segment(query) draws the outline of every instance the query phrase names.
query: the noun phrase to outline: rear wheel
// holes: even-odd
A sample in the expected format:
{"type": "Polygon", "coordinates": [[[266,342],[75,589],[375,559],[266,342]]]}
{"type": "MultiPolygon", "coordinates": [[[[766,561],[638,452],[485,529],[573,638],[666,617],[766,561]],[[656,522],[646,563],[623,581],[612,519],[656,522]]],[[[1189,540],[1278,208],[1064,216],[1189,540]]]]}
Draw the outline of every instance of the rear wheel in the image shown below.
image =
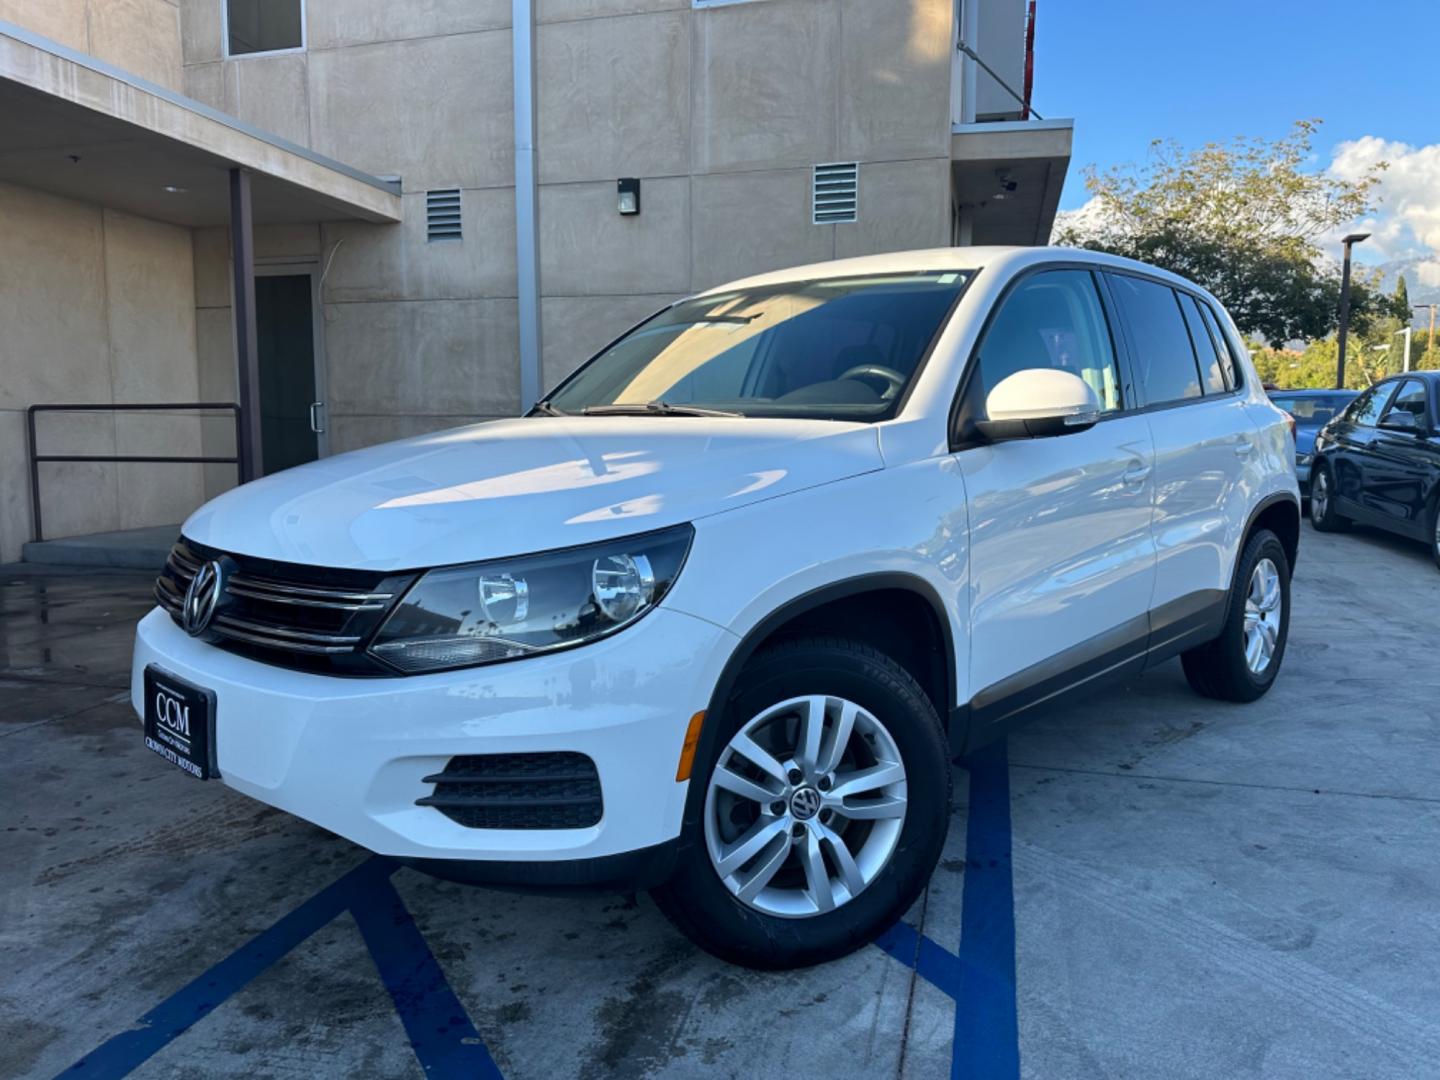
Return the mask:
{"type": "Polygon", "coordinates": [[[1338,532],[1349,528],[1351,521],[1337,513],[1335,502],[1335,484],[1328,465],[1317,463],[1312,473],[1312,485],[1310,501],[1310,518],[1315,530],[1323,532],[1338,532]]]}
{"type": "Polygon", "coordinates": [[[1268,530],[1259,530],[1250,538],[1239,558],[1228,602],[1225,623],[1219,638],[1182,654],[1182,665],[1192,689],[1206,697],[1239,702],[1255,701],[1270,688],[1280,668],[1288,636],[1290,601],[1290,569],[1285,549],[1276,535],[1268,530]]]}
{"type": "Polygon", "coordinates": [[[910,674],[889,657],[862,643],[829,637],[788,640],[766,648],[748,663],[722,716],[718,753],[695,772],[692,782],[705,785],[703,816],[684,847],[676,875],[653,896],[674,924],[701,947],[725,960],[757,968],[794,968],[833,959],[866,944],[896,922],[920,894],[938,860],[948,824],[951,777],[946,739],[933,705],[910,674]]]}

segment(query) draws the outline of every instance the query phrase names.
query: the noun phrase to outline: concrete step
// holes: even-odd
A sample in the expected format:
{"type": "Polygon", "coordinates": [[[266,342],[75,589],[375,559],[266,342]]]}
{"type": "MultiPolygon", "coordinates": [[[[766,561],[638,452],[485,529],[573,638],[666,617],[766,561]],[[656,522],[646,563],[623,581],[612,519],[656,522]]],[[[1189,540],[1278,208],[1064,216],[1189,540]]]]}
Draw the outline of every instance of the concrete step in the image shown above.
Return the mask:
{"type": "Polygon", "coordinates": [[[179,533],[179,524],[151,527],[52,539],[39,542],[26,542],[22,548],[22,561],[38,564],[160,570],[179,533]]]}

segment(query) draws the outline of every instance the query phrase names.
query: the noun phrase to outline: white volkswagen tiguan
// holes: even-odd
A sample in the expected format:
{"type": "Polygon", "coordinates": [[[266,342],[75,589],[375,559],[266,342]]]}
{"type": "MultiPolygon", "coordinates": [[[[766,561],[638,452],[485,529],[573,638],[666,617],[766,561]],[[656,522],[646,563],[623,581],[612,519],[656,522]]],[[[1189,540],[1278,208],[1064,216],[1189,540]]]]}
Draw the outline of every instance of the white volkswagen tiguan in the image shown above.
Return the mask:
{"type": "Polygon", "coordinates": [[[949,821],[951,762],[1033,714],[1179,654],[1192,687],[1208,697],[1249,702],[1270,688],[1284,656],[1300,512],[1289,419],[1267,400],[1233,324],[1213,297],[1180,277],[1122,259],[1063,249],[965,248],[882,255],[759,275],[672,304],[609,345],[522,418],[489,422],[332,457],[245,485],[210,502],[186,521],[136,638],[132,695],[147,745],[172,763],[437,875],[510,886],[651,888],[663,912],[707,951],[748,966],[793,967],[843,955],[889,928],[919,895],[938,860],[949,821]]]}

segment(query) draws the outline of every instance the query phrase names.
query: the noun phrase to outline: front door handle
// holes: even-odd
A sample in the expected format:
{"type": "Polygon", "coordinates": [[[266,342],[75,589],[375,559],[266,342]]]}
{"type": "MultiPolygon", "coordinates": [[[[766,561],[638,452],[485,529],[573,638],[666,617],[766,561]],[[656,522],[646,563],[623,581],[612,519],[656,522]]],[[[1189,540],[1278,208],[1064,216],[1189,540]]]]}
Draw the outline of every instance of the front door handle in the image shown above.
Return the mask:
{"type": "Polygon", "coordinates": [[[309,421],[312,432],[316,434],[322,434],[325,430],[321,422],[320,415],[320,411],[323,407],[323,402],[318,401],[310,403],[309,409],[309,421]]]}
{"type": "Polygon", "coordinates": [[[1234,448],[1236,455],[1243,458],[1249,455],[1254,450],[1254,443],[1248,440],[1241,440],[1235,444],[1234,448]]]}
{"type": "Polygon", "coordinates": [[[1141,464],[1137,464],[1126,470],[1122,477],[1123,481],[1127,484],[1136,485],[1144,482],[1149,476],[1152,470],[1151,465],[1141,464]]]}

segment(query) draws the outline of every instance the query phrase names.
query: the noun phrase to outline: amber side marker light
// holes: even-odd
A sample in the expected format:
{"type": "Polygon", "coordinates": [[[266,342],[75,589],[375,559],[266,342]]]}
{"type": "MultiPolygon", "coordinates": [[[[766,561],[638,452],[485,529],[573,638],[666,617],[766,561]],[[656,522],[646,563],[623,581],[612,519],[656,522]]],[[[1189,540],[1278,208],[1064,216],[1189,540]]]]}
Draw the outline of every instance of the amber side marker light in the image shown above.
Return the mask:
{"type": "Polygon", "coordinates": [[[689,780],[701,730],[705,716],[704,710],[694,713],[689,722],[681,752],[677,769],[676,778],[677,783],[689,780]]]}

